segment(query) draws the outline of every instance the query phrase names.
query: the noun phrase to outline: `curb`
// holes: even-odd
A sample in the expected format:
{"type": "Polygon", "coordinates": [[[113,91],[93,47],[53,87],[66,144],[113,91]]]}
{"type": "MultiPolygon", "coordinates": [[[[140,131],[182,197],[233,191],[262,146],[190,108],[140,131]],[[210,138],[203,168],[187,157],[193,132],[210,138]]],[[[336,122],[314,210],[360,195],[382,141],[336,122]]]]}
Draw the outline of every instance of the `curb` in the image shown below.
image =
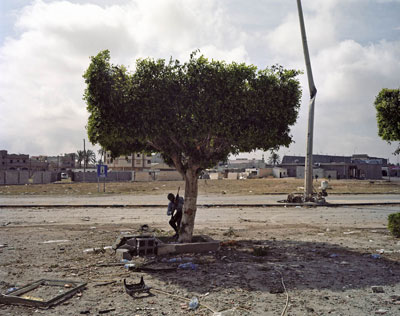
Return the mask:
{"type": "MultiPolygon", "coordinates": [[[[255,208],[280,207],[294,207],[298,206],[305,207],[333,207],[356,206],[363,206],[384,205],[391,206],[396,205],[400,205],[400,202],[358,202],[354,203],[328,203],[324,204],[308,203],[304,204],[300,203],[283,203],[251,204],[200,204],[196,206],[199,208],[240,208],[251,207],[255,208]]],[[[11,204],[7,205],[0,205],[0,208],[164,208],[167,206],[164,204],[112,204],[108,205],[90,204],[81,204],[77,205],[65,204],[58,204],[54,205],[46,204],[39,205],[35,204],[23,204],[19,205],[15,204],[11,204]]]]}

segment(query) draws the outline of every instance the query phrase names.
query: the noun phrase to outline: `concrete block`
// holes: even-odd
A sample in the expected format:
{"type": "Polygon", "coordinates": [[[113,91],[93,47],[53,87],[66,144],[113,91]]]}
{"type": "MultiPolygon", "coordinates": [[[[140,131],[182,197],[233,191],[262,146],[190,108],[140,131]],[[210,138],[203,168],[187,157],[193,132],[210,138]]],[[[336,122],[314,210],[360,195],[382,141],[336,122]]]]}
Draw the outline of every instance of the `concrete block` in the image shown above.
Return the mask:
{"type": "MultiPolygon", "coordinates": [[[[116,252],[116,257],[118,260],[122,260],[126,258],[123,257],[126,256],[130,255],[128,249],[117,249],[116,252]]],[[[130,260],[132,259],[128,259],[126,260],[130,260]]]]}
{"type": "Polygon", "coordinates": [[[161,238],[160,242],[157,247],[157,254],[160,255],[172,254],[189,253],[195,253],[214,252],[220,250],[220,242],[213,239],[207,236],[193,236],[193,241],[195,242],[189,243],[183,243],[171,244],[163,243],[161,238]]]}

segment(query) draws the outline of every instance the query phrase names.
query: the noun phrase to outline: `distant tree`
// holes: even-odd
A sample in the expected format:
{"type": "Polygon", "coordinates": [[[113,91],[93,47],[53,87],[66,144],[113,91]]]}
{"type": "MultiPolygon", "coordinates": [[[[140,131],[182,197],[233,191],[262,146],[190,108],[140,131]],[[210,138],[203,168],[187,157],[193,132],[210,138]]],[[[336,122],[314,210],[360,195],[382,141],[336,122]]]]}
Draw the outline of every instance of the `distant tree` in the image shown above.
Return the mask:
{"type": "Polygon", "coordinates": [[[280,163],[280,156],[273,150],[271,150],[271,154],[268,160],[268,163],[273,165],[274,166],[280,163]]]}
{"type": "MultiPolygon", "coordinates": [[[[389,143],[393,141],[400,141],[400,89],[382,89],[379,93],[375,100],[374,104],[377,112],[376,116],[378,125],[378,134],[381,138],[389,143]]],[[[394,153],[395,154],[400,154],[400,143],[394,153]]]]}
{"type": "Polygon", "coordinates": [[[98,162],[100,164],[104,162],[105,158],[106,151],[102,148],[101,147],[98,151],[98,153],[100,156],[100,158],[98,162]],[[103,158],[104,156],[104,160],[103,158]]]}
{"type": "Polygon", "coordinates": [[[83,167],[82,166],[82,162],[83,162],[85,158],[85,154],[83,150],[78,150],[77,153],[76,158],[79,165],[79,168],[83,167]]]}
{"type": "Polygon", "coordinates": [[[195,219],[198,189],[198,178],[202,170],[227,159],[228,155],[251,151],[257,149],[267,150],[291,144],[290,126],[296,122],[301,95],[299,83],[296,77],[300,72],[293,70],[287,70],[277,66],[258,71],[255,66],[235,63],[228,64],[222,61],[210,61],[203,56],[196,57],[196,53],[191,54],[189,61],[183,64],[176,60],[171,61],[146,59],[137,60],[135,72],[129,73],[125,66],[111,65],[109,51],[103,51],[91,58],[91,62],[84,75],[87,87],[84,95],[90,115],[87,126],[90,142],[99,144],[105,149],[111,151],[113,157],[134,152],[160,152],[167,163],[174,166],[181,173],[185,180],[185,201],[182,221],[179,233],[179,242],[189,242],[192,237],[195,219]]]}
{"type": "Polygon", "coordinates": [[[84,160],[87,168],[90,163],[95,164],[96,162],[96,156],[94,152],[95,151],[88,149],[90,150],[86,150],[85,158],[84,160]]]}

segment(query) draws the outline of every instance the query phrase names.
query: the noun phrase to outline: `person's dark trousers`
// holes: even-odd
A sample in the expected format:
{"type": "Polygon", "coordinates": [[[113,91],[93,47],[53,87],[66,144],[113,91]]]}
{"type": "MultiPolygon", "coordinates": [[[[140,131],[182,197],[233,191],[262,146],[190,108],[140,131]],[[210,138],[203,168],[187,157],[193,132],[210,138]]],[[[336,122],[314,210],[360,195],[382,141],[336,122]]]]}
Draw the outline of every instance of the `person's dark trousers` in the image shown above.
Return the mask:
{"type": "Polygon", "coordinates": [[[175,217],[176,215],[172,216],[171,215],[171,219],[169,221],[170,226],[175,230],[176,234],[178,234],[178,226],[177,228],[175,217]]]}
{"type": "Polygon", "coordinates": [[[172,216],[169,222],[170,226],[174,229],[177,235],[179,234],[179,229],[182,217],[182,212],[176,212],[174,216],[172,216]]]}

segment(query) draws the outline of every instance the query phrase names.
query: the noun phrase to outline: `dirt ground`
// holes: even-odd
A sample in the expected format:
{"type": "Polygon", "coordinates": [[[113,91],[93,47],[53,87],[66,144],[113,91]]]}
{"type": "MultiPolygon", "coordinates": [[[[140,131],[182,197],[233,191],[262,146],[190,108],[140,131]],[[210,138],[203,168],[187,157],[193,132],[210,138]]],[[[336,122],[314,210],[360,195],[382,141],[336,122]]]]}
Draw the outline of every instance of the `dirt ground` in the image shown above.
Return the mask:
{"type": "Polygon", "coordinates": [[[134,258],[136,262],[156,261],[147,267],[160,268],[176,267],[183,262],[194,262],[197,266],[196,270],[150,271],[130,271],[122,266],[107,266],[119,261],[110,249],[100,252],[84,252],[89,248],[111,246],[120,234],[141,234],[141,225],[148,224],[150,233],[159,236],[170,236],[174,233],[167,223],[166,209],[153,208],[20,208],[0,209],[0,292],[5,293],[10,287],[19,287],[40,279],[61,279],[87,282],[86,289],[64,302],[48,310],[20,306],[0,305],[0,315],[239,315],[299,315],[400,315],[400,240],[391,237],[386,228],[388,214],[400,211],[400,206],[371,206],[367,207],[313,208],[304,207],[238,208],[198,208],[196,218],[195,234],[204,234],[222,242],[220,251],[213,253],[141,258],[134,258]],[[142,275],[153,295],[134,299],[124,292],[122,281],[125,277],[128,284],[139,282],[142,275]],[[198,298],[200,305],[195,311],[188,310],[188,303],[194,297],[198,298]],[[175,257],[180,262],[168,262],[175,257]]]}

